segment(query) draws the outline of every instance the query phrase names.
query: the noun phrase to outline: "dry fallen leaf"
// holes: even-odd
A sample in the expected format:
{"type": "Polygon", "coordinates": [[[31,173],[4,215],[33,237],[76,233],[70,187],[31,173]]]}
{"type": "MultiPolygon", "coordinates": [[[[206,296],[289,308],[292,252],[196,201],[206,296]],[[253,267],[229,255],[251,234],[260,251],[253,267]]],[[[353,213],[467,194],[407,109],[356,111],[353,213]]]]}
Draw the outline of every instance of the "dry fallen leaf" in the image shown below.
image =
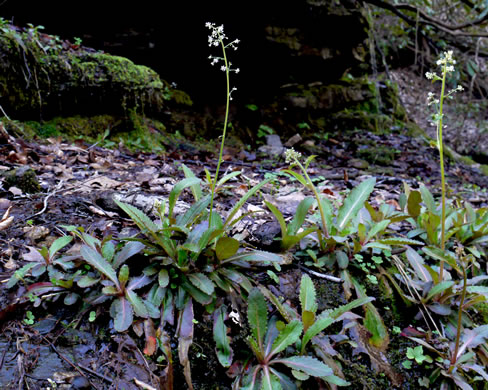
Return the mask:
{"type": "Polygon", "coordinates": [[[7,229],[12,223],[14,219],[13,215],[9,217],[10,211],[12,207],[11,205],[6,211],[0,221],[0,231],[3,230],[7,229]]]}

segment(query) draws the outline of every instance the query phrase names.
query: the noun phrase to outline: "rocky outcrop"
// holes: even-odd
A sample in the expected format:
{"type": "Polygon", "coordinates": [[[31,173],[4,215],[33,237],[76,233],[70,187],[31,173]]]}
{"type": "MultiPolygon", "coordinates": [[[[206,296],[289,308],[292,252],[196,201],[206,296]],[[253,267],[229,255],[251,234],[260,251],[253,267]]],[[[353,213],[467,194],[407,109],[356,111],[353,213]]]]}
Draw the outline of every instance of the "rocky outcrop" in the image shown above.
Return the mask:
{"type": "Polygon", "coordinates": [[[171,90],[169,85],[163,81],[155,71],[145,66],[135,64],[127,58],[111,55],[62,40],[58,37],[45,34],[33,27],[23,29],[7,24],[4,20],[0,35],[0,103],[5,111],[15,118],[32,119],[44,119],[59,115],[67,116],[74,114],[92,115],[99,114],[120,114],[135,109],[143,109],[147,111],[160,111],[164,106],[164,101],[171,97],[171,90]]]}

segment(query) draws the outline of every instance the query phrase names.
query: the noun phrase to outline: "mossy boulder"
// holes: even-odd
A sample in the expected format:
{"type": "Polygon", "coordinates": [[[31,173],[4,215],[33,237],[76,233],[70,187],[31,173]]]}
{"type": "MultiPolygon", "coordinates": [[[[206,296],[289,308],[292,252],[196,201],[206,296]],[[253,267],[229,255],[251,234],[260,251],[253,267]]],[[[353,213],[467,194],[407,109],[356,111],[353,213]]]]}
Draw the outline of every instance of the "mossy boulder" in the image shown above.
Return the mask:
{"type": "Polygon", "coordinates": [[[28,166],[18,168],[2,173],[2,175],[4,178],[4,188],[17,187],[25,193],[31,193],[31,194],[40,192],[41,188],[34,170],[28,166]]]}
{"type": "Polygon", "coordinates": [[[137,109],[141,112],[148,113],[161,111],[167,101],[173,98],[180,103],[191,104],[191,100],[183,93],[177,93],[153,70],[145,66],[133,64],[129,59],[100,52],[64,41],[58,37],[41,33],[38,28],[32,27],[23,29],[8,24],[0,18],[0,104],[11,117],[27,119],[43,120],[57,116],[111,114],[126,115],[129,110],[137,109]]]}

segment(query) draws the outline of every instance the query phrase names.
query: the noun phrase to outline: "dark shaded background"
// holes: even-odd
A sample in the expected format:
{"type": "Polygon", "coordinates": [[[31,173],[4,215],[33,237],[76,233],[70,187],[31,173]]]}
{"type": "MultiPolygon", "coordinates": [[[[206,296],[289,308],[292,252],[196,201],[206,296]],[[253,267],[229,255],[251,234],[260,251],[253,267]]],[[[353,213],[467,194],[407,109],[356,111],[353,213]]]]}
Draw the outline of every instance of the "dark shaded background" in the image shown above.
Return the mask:
{"type": "Polygon", "coordinates": [[[332,82],[340,77],[347,68],[354,65],[355,61],[351,53],[347,53],[340,58],[328,59],[306,54],[307,47],[327,47],[333,50],[353,46],[365,38],[364,28],[355,17],[328,15],[326,7],[309,5],[306,0],[289,2],[272,0],[260,1],[141,1],[126,3],[109,0],[74,2],[59,1],[29,2],[14,0],[4,0],[0,5],[0,16],[20,26],[25,26],[29,23],[45,26],[43,32],[73,41],[75,37],[81,37],[83,45],[126,57],[138,64],[144,64],[154,69],[167,81],[176,82],[178,87],[188,92],[197,104],[207,104],[225,99],[225,79],[219,69],[211,68],[208,58],[209,54],[220,55],[218,48],[209,48],[207,41],[208,29],[204,27],[207,21],[225,25],[225,33],[232,39],[240,38],[239,50],[229,52],[230,59],[241,71],[239,75],[232,74],[232,84],[238,88],[237,94],[241,103],[257,103],[270,100],[281,85],[294,82],[305,83],[317,81],[332,82]],[[294,53],[285,45],[271,42],[266,36],[266,26],[279,26],[299,29],[304,41],[304,53],[294,53]]]}

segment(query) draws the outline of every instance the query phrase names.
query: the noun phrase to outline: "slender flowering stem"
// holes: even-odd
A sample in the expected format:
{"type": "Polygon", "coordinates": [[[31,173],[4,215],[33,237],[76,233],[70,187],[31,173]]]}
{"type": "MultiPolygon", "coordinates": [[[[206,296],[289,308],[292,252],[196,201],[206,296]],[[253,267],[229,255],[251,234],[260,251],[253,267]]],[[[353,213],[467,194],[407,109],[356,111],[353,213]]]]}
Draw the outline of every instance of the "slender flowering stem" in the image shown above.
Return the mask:
{"type": "MultiPolygon", "coordinates": [[[[438,141],[438,146],[440,157],[441,183],[441,248],[444,252],[445,248],[445,231],[446,209],[446,191],[445,174],[443,152],[443,105],[445,89],[445,84],[447,72],[447,61],[443,64],[442,80],[442,84],[439,105],[439,116],[437,133],[438,141]]],[[[441,260],[440,264],[439,277],[439,282],[443,281],[444,260],[441,260]]]]}
{"type": "MultiPolygon", "coordinates": [[[[446,187],[443,146],[443,105],[445,97],[450,97],[453,93],[464,90],[460,85],[446,93],[445,87],[447,74],[454,71],[454,64],[457,62],[452,58],[453,52],[448,50],[437,62],[437,65],[441,66],[442,73],[442,77],[439,77],[436,73],[428,72],[426,73],[426,77],[434,81],[441,81],[441,90],[439,99],[435,99],[434,94],[429,91],[428,98],[428,104],[438,104],[438,112],[435,116],[437,124],[437,141],[440,157],[441,183],[441,231],[440,246],[443,251],[445,250],[446,232],[445,233],[446,211],[446,187]]],[[[439,282],[443,281],[444,265],[444,260],[441,260],[439,270],[439,282]]]]}
{"type": "Polygon", "coordinates": [[[300,162],[296,159],[295,160],[299,168],[302,170],[311,190],[313,191],[314,195],[317,200],[319,211],[321,217],[322,225],[322,230],[324,234],[324,235],[327,239],[329,237],[328,228],[326,221],[325,215],[319,193],[318,192],[316,188],[308,174],[307,171],[300,162]]]}
{"type": "Polygon", "coordinates": [[[211,226],[212,218],[213,207],[215,192],[216,183],[218,179],[219,172],[222,159],[227,127],[229,110],[230,100],[230,89],[229,68],[228,66],[226,52],[224,44],[222,40],[220,40],[223,52],[223,58],[225,66],[226,78],[227,89],[226,100],[226,109],[225,113],[224,124],[218,161],[215,176],[212,182],[211,193],[211,198],[209,220],[209,227],[211,226]]]}
{"type": "Polygon", "coordinates": [[[462,263],[463,277],[463,288],[461,298],[459,305],[458,313],[457,326],[455,345],[453,353],[451,357],[450,364],[448,371],[449,375],[453,370],[455,368],[455,364],[457,360],[457,354],[458,356],[461,335],[462,323],[462,314],[466,295],[467,285],[467,277],[466,268],[464,263],[462,263]]]}
{"type": "Polygon", "coordinates": [[[209,227],[211,227],[212,223],[213,206],[214,202],[216,187],[221,164],[223,157],[223,152],[228,122],[230,100],[232,100],[231,94],[236,88],[230,89],[230,84],[229,75],[231,71],[239,74],[239,68],[233,68],[231,63],[227,60],[226,48],[232,48],[237,51],[238,39],[226,44],[225,45],[226,36],[223,29],[223,25],[217,26],[213,23],[208,22],[205,26],[212,30],[208,38],[209,46],[221,46],[223,54],[223,57],[208,56],[213,66],[223,60],[223,64],[220,69],[226,73],[226,107],[225,116],[218,161],[215,175],[211,183],[211,197],[209,217],[209,227]]]}

